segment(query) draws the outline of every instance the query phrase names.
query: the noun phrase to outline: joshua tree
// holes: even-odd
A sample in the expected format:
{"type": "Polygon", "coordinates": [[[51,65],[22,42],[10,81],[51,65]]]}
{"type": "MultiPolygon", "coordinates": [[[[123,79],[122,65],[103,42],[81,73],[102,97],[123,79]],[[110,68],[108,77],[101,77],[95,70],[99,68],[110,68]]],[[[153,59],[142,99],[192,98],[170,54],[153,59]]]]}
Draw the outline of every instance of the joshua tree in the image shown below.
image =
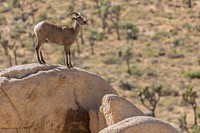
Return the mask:
{"type": "Polygon", "coordinates": [[[85,43],[83,35],[83,29],[81,27],[80,32],[81,43],[84,45],[85,43]]]}
{"type": "MultiPolygon", "coordinates": [[[[136,40],[138,39],[138,35],[139,31],[138,27],[137,27],[134,25],[130,23],[127,23],[126,25],[127,37],[127,41],[129,44],[129,41],[136,40]]],[[[131,43],[132,45],[132,42],[131,43]]]]}
{"type": "Polygon", "coordinates": [[[6,65],[10,67],[11,65],[12,67],[12,62],[11,57],[8,51],[11,47],[11,45],[10,47],[7,40],[5,40],[0,34],[0,43],[2,46],[4,50],[4,54],[7,58],[8,64],[6,65]]]}
{"type": "Polygon", "coordinates": [[[24,23],[26,20],[25,16],[24,9],[25,0],[20,1],[16,0],[13,0],[12,5],[14,8],[19,8],[21,13],[21,18],[24,23]]]}
{"type": "Polygon", "coordinates": [[[101,3],[101,11],[100,9],[101,13],[101,20],[103,31],[104,33],[107,25],[106,19],[107,20],[109,12],[110,4],[110,2],[104,2],[106,3],[101,3]]]}
{"type": "Polygon", "coordinates": [[[191,8],[192,8],[192,0],[188,0],[188,7],[191,8]]]}
{"type": "Polygon", "coordinates": [[[89,41],[91,48],[91,54],[94,55],[95,54],[94,50],[95,38],[94,39],[91,35],[91,37],[89,37],[89,41]]]}
{"type": "Polygon", "coordinates": [[[95,46],[96,41],[102,41],[104,38],[104,34],[102,33],[97,32],[93,30],[88,31],[90,32],[89,37],[89,41],[91,48],[91,54],[95,54],[94,46],[95,46]]]}
{"type": "Polygon", "coordinates": [[[184,101],[185,101],[191,105],[193,109],[194,115],[194,126],[197,125],[197,107],[196,98],[198,98],[196,90],[195,92],[192,87],[188,87],[185,91],[182,96],[184,101]]]}
{"type": "Polygon", "coordinates": [[[106,2],[98,0],[93,0],[95,1],[98,12],[98,16],[101,18],[102,28],[104,33],[105,31],[105,30],[107,23],[106,21],[108,17],[110,6],[110,2],[106,2]]]}
{"type": "Polygon", "coordinates": [[[187,115],[188,114],[184,113],[183,114],[182,113],[178,119],[180,124],[179,128],[180,126],[181,132],[187,131],[185,132],[188,132],[187,122],[186,119],[187,115]]]}
{"type": "MultiPolygon", "coordinates": [[[[80,49],[80,45],[77,37],[76,41],[77,47],[77,52],[79,56],[81,52],[80,49]]],[[[74,52],[75,52],[75,51],[74,50],[74,52]]]]}
{"type": "Polygon", "coordinates": [[[130,75],[131,73],[130,60],[132,56],[132,53],[130,48],[126,48],[124,53],[123,58],[126,62],[127,66],[127,71],[130,75]]]}
{"type": "Polygon", "coordinates": [[[95,41],[98,40],[98,36],[96,31],[92,31],[91,29],[89,37],[89,43],[91,47],[91,54],[94,55],[95,54],[94,49],[95,41]]]}
{"type": "Polygon", "coordinates": [[[98,8],[98,13],[99,17],[101,17],[101,13],[100,4],[100,0],[94,0],[96,4],[97,10],[98,8]]]}
{"type": "Polygon", "coordinates": [[[144,106],[152,112],[152,116],[155,117],[155,112],[157,105],[157,104],[159,101],[161,96],[162,86],[163,85],[153,85],[149,87],[148,85],[147,87],[143,89],[139,89],[137,90],[137,94],[140,98],[141,101],[144,106]]]}
{"type": "Polygon", "coordinates": [[[119,40],[120,40],[119,25],[120,18],[121,6],[119,5],[114,5],[110,7],[110,11],[109,16],[110,14],[110,19],[112,22],[116,30],[117,38],[119,40]]]}
{"type": "Polygon", "coordinates": [[[16,43],[12,48],[13,53],[14,57],[15,65],[18,65],[17,58],[17,52],[18,46],[16,46],[16,43]]]}

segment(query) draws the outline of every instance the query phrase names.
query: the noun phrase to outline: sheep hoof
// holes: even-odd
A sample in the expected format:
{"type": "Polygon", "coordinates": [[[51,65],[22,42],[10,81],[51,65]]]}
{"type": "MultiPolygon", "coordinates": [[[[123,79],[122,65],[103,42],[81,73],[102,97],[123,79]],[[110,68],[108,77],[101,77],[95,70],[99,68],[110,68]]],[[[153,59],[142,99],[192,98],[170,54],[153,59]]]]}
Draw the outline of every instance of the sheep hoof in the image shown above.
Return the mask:
{"type": "Polygon", "coordinates": [[[69,69],[74,67],[71,65],[67,65],[67,66],[69,69]]]}

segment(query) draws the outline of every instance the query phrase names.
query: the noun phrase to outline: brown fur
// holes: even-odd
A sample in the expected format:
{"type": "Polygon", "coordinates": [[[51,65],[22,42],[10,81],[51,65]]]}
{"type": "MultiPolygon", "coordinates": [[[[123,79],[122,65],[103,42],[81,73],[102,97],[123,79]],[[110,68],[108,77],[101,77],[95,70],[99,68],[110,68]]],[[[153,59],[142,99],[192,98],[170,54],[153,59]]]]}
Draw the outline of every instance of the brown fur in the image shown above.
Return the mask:
{"type": "Polygon", "coordinates": [[[77,36],[80,30],[80,25],[86,24],[86,19],[81,16],[80,13],[73,12],[66,15],[68,16],[72,14],[74,14],[77,16],[72,19],[75,20],[74,25],[73,23],[72,27],[66,26],[60,26],[43,21],[37,24],[34,28],[34,32],[36,36],[36,46],[35,48],[37,55],[38,62],[41,64],[44,64],[45,62],[42,55],[41,49],[42,45],[46,42],[51,42],[59,45],[63,45],[66,55],[66,66],[67,64],[68,68],[72,68],[70,52],[70,47],[76,39],[77,36]]]}

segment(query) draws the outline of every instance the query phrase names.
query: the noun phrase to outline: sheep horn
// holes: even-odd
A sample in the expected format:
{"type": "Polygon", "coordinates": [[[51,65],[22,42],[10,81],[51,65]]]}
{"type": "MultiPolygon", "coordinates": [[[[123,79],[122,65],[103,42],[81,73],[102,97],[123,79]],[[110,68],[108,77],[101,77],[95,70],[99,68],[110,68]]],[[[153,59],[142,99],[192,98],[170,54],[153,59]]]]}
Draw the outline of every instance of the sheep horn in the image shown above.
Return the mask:
{"type": "Polygon", "coordinates": [[[66,18],[74,14],[74,15],[79,16],[80,14],[80,13],[73,11],[75,12],[71,12],[65,16],[66,18]]]}

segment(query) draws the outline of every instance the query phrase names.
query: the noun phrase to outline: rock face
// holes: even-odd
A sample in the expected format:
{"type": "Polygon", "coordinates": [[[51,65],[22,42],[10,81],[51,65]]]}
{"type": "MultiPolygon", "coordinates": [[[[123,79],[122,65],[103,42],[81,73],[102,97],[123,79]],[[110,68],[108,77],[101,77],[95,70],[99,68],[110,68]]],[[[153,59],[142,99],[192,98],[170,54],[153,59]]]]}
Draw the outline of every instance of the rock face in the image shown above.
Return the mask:
{"type": "Polygon", "coordinates": [[[86,72],[77,68],[69,69],[64,66],[50,65],[28,64],[30,65],[23,65],[10,68],[0,71],[0,132],[10,133],[8,132],[17,133],[24,133],[28,132],[35,133],[86,133],[90,132],[89,125],[89,110],[98,110],[102,102],[102,99],[105,94],[117,94],[115,90],[106,82],[100,77],[98,75],[86,72]]]}
{"type": "Polygon", "coordinates": [[[160,120],[152,117],[142,116],[134,116],[136,117],[131,117],[117,123],[104,129],[98,133],[178,133],[172,126],[167,123],[160,120]]]}
{"type": "Polygon", "coordinates": [[[117,93],[109,84],[96,74],[91,73],[75,68],[69,69],[64,66],[52,65],[29,64],[27,65],[16,66],[8,69],[0,70],[0,133],[97,133],[101,130],[101,133],[171,133],[177,133],[175,129],[168,124],[160,120],[154,118],[143,116],[144,113],[124,98],[117,95],[117,93]]]}
{"type": "Polygon", "coordinates": [[[112,125],[120,121],[130,117],[137,116],[144,116],[144,113],[139,109],[131,103],[124,98],[114,94],[108,94],[103,97],[102,104],[100,108],[100,110],[103,114],[105,117],[107,125],[108,126],[112,125]]]}
{"type": "Polygon", "coordinates": [[[144,114],[143,112],[131,103],[124,98],[114,94],[107,94],[103,97],[102,102],[102,104],[99,109],[98,111],[94,110],[92,110],[89,112],[90,118],[90,129],[92,133],[97,133],[101,130],[106,127],[114,124],[120,121],[130,117],[137,116],[143,116],[144,114]]]}

